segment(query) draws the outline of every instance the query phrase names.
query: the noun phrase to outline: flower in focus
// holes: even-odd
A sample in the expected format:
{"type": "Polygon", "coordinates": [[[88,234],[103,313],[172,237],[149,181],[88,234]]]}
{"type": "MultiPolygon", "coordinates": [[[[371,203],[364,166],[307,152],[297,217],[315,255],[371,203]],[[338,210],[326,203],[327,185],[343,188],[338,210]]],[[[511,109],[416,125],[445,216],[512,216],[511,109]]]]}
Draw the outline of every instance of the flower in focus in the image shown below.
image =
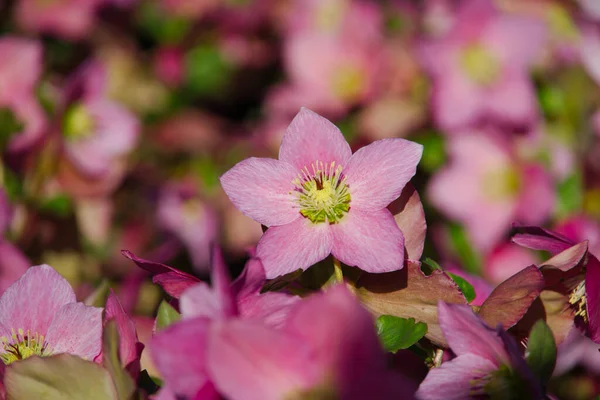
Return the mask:
{"type": "Polygon", "coordinates": [[[522,162],[514,156],[511,147],[497,137],[478,134],[468,134],[451,138],[449,142],[450,164],[438,172],[430,181],[428,194],[431,202],[448,216],[461,222],[465,225],[474,246],[483,251],[489,251],[510,228],[510,224],[515,220],[524,223],[539,223],[549,216],[554,204],[554,190],[550,177],[539,164],[522,162]]]}
{"type": "Polygon", "coordinates": [[[32,40],[8,36],[3,36],[0,40],[0,59],[4,61],[0,65],[0,150],[6,149],[10,151],[21,151],[27,149],[43,135],[46,123],[43,111],[35,98],[35,86],[41,74],[42,66],[42,47],[40,43],[32,40]]]}
{"type": "Polygon", "coordinates": [[[537,118],[537,107],[535,91],[528,72],[545,40],[545,26],[539,21],[525,17],[500,13],[488,0],[470,0],[457,13],[455,24],[448,33],[441,38],[425,43],[422,49],[422,59],[424,66],[432,77],[434,85],[433,94],[433,104],[434,118],[443,129],[451,131],[478,123],[485,119],[489,119],[519,127],[529,127],[537,118]]]}
{"type": "Polygon", "coordinates": [[[399,196],[403,188],[414,174],[422,153],[422,145],[401,139],[378,140],[353,154],[339,129],[324,118],[307,109],[303,108],[293,120],[283,138],[278,159],[251,158],[238,163],[221,177],[221,184],[234,205],[245,214],[269,228],[258,242],[257,255],[263,263],[268,280],[299,269],[305,269],[331,254],[345,264],[358,267],[369,272],[388,272],[402,268],[404,253],[404,238],[392,215],[385,207],[399,196]]]}
{"type": "Polygon", "coordinates": [[[101,353],[102,327],[102,309],[85,305],[76,301],[75,293],[67,281],[48,265],[30,267],[25,274],[5,291],[0,300],[0,359],[6,364],[33,356],[46,356],[62,353],[70,353],[88,360],[93,360],[101,353]]]}
{"type": "Polygon", "coordinates": [[[501,329],[495,331],[487,326],[468,306],[448,304],[440,301],[438,305],[438,316],[440,324],[451,350],[458,357],[443,363],[440,367],[432,369],[420,386],[416,394],[417,398],[423,400],[475,399],[484,396],[492,398],[516,398],[543,399],[541,389],[526,364],[514,340],[501,329]],[[517,395],[525,397],[511,397],[517,395]],[[512,392],[517,389],[517,393],[512,392]]]}

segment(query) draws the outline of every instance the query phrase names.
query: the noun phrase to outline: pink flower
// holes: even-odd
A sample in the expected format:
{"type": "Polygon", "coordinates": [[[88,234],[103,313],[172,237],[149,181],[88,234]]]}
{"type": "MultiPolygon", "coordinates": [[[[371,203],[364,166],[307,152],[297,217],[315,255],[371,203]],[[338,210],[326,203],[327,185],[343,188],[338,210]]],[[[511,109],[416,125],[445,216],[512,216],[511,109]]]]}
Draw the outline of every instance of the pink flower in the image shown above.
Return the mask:
{"type": "Polygon", "coordinates": [[[529,126],[537,117],[537,104],[533,85],[527,73],[546,38],[543,24],[539,21],[520,16],[504,14],[496,10],[489,0],[470,0],[459,10],[455,23],[451,30],[441,38],[427,43],[422,47],[422,58],[424,66],[432,76],[434,82],[433,101],[434,118],[443,129],[452,131],[458,128],[467,127],[487,119],[518,126],[529,126]]]}
{"type": "Polygon", "coordinates": [[[95,23],[95,14],[99,6],[103,4],[105,0],[55,0],[51,1],[29,0],[19,0],[16,6],[16,19],[21,27],[29,31],[35,32],[55,34],[64,38],[74,40],[82,39],[93,27],[95,23]]]}
{"type": "Polygon", "coordinates": [[[95,62],[90,62],[79,69],[69,83],[66,89],[66,108],[62,123],[62,133],[64,137],[64,146],[65,156],[80,174],[88,177],[97,178],[108,175],[115,169],[114,165],[125,157],[135,146],[139,132],[139,124],[135,116],[119,104],[109,99],[106,94],[106,72],[103,65],[95,62]]]}
{"type": "Polygon", "coordinates": [[[35,97],[35,87],[40,77],[42,68],[42,47],[39,42],[21,38],[6,36],[0,40],[0,57],[3,61],[0,65],[0,136],[3,140],[7,139],[7,143],[0,143],[0,147],[6,144],[9,151],[21,151],[30,147],[43,135],[46,124],[44,114],[35,97]]]}
{"type": "Polygon", "coordinates": [[[0,335],[2,342],[0,349],[0,358],[6,364],[35,355],[42,356],[63,353],[70,353],[92,361],[101,353],[102,323],[102,309],[85,305],[76,301],[75,293],[67,281],[48,265],[30,267],[25,274],[5,291],[0,300],[0,335]]]}
{"type": "Polygon", "coordinates": [[[353,153],[339,130],[327,120],[304,107],[294,119],[284,135],[278,159],[250,158],[239,163],[221,177],[221,184],[234,205],[245,214],[269,228],[258,242],[257,255],[263,263],[268,279],[300,269],[305,269],[331,254],[347,265],[356,266],[368,272],[388,272],[402,268],[404,253],[404,238],[392,215],[385,207],[399,196],[403,188],[414,174],[422,152],[422,145],[401,139],[390,139],[377,141],[353,153]]]}
{"type": "Polygon", "coordinates": [[[438,316],[440,325],[451,350],[457,357],[444,363],[438,368],[432,369],[420,386],[416,394],[417,398],[423,400],[453,400],[474,399],[490,395],[489,389],[494,388],[497,398],[507,398],[518,393],[499,392],[496,390],[511,389],[509,382],[502,382],[503,379],[510,379],[511,374],[524,382],[523,388],[526,392],[517,394],[530,399],[543,399],[541,389],[524,361],[514,340],[500,328],[496,331],[488,327],[468,306],[445,303],[441,301],[438,304],[438,316]]]}
{"type": "Polygon", "coordinates": [[[550,177],[540,165],[520,161],[512,147],[498,137],[474,133],[452,137],[448,143],[450,156],[450,164],[438,172],[430,181],[428,194],[431,202],[448,216],[465,224],[467,230],[475,246],[483,251],[489,251],[509,229],[513,221],[520,221],[524,223],[540,223],[551,213],[554,203],[554,189],[550,177]]]}
{"type": "Polygon", "coordinates": [[[512,243],[503,243],[496,247],[488,254],[484,263],[484,275],[489,281],[496,285],[501,283],[523,269],[531,265],[536,265],[539,261],[532,252],[516,245],[512,243]]]}

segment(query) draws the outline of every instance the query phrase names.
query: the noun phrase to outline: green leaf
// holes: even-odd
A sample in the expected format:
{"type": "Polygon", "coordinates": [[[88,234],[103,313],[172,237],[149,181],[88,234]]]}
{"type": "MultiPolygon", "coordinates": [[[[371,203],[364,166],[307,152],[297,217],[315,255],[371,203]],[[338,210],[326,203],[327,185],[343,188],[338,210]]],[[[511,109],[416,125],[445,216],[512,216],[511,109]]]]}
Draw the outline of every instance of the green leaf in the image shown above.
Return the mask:
{"type": "Polygon", "coordinates": [[[544,383],[548,382],[555,367],[557,351],[555,341],[552,332],[546,323],[541,319],[534,324],[529,336],[527,350],[525,356],[527,363],[536,376],[544,383]]]}
{"type": "Polygon", "coordinates": [[[395,353],[399,350],[408,348],[424,337],[427,332],[427,324],[420,322],[415,322],[415,318],[402,318],[389,315],[382,315],[376,320],[377,333],[382,344],[385,350],[389,352],[395,353]]]}
{"type": "Polygon", "coordinates": [[[40,210],[63,218],[68,216],[72,213],[73,206],[71,198],[65,194],[60,194],[53,197],[43,200],[39,205],[40,210]]]}
{"type": "Polygon", "coordinates": [[[163,300],[159,306],[157,314],[156,325],[156,330],[161,330],[174,323],[180,320],[180,314],[169,304],[163,300]]]}
{"type": "Polygon", "coordinates": [[[117,325],[115,320],[110,320],[105,325],[103,333],[103,366],[109,371],[116,389],[118,400],[127,400],[131,399],[136,390],[136,386],[131,376],[122,367],[119,355],[119,335],[117,325]]]}
{"type": "Polygon", "coordinates": [[[577,172],[564,180],[557,185],[557,196],[556,215],[560,218],[569,216],[571,214],[580,210],[583,204],[583,185],[581,179],[581,177],[577,172]]]}
{"type": "Polygon", "coordinates": [[[93,362],[84,360],[76,356],[65,353],[54,356],[41,358],[36,356],[23,360],[14,362],[7,367],[4,383],[6,388],[7,398],[12,399],[77,400],[83,399],[92,400],[117,400],[118,398],[112,381],[109,372],[101,366],[93,362]]]}
{"type": "Polygon", "coordinates": [[[427,172],[431,173],[439,168],[446,163],[447,157],[445,151],[445,144],[444,137],[437,132],[431,131],[413,138],[415,141],[423,145],[423,154],[419,166],[427,172]]]}
{"type": "Polygon", "coordinates": [[[190,52],[186,54],[185,58],[187,85],[195,94],[202,95],[209,95],[220,94],[225,89],[231,78],[233,71],[232,67],[224,58],[216,45],[206,44],[194,48],[190,52]]]}
{"type": "Polygon", "coordinates": [[[434,260],[428,257],[426,257],[423,261],[423,265],[429,267],[429,271],[425,271],[428,275],[432,272],[436,270],[443,270],[442,268],[437,261],[434,260]]]}
{"type": "Polygon", "coordinates": [[[469,303],[475,299],[476,293],[474,287],[467,281],[463,278],[457,275],[451,273],[447,273],[454,281],[459,287],[466,299],[469,303]]]}
{"type": "Polygon", "coordinates": [[[471,242],[466,232],[462,226],[457,224],[449,224],[449,232],[451,243],[456,254],[459,258],[463,267],[465,268],[467,272],[474,274],[479,274],[481,263],[479,254],[475,251],[471,245],[471,242]]]}

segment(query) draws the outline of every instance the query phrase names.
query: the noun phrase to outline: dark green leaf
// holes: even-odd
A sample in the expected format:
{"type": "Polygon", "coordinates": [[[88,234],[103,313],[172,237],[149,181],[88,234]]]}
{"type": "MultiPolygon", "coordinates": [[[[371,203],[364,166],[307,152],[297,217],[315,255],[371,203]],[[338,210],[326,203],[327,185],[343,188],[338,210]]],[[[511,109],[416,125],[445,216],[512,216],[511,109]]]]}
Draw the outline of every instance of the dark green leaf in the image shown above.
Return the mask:
{"type": "Polygon", "coordinates": [[[410,318],[406,319],[389,315],[382,315],[376,320],[377,333],[383,346],[386,351],[394,353],[402,349],[406,349],[418,342],[427,332],[427,324],[420,322],[415,322],[415,318],[410,318]]]}
{"type": "Polygon", "coordinates": [[[447,273],[454,281],[459,287],[465,297],[469,303],[475,299],[476,293],[474,287],[467,281],[463,278],[457,275],[451,273],[447,273]]]}
{"type": "Polygon", "coordinates": [[[163,300],[160,305],[158,309],[156,323],[156,329],[159,330],[163,329],[168,326],[180,320],[180,314],[169,304],[163,300]]]}
{"type": "Polygon", "coordinates": [[[536,376],[544,383],[549,380],[555,367],[557,351],[555,341],[552,332],[546,323],[540,318],[535,324],[530,332],[526,354],[526,359],[527,363],[536,376]]]}

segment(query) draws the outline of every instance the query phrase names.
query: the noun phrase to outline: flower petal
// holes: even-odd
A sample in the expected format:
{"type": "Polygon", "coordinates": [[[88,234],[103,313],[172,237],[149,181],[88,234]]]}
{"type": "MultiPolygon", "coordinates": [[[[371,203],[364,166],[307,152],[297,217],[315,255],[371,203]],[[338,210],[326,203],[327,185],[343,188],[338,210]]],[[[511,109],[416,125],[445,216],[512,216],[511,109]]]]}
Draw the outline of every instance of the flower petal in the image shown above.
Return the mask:
{"type": "Polygon", "coordinates": [[[113,318],[116,322],[119,335],[119,356],[123,366],[126,366],[137,359],[139,359],[138,346],[138,338],[135,324],[132,319],[128,316],[118,298],[111,289],[106,302],[105,313],[106,322],[113,318]]]}
{"type": "Polygon", "coordinates": [[[100,353],[102,346],[102,308],[87,306],[82,303],[71,303],[63,306],[53,317],[47,333],[46,339],[53,354],[64,353],[74,354],[88,360],[92,360],[100,353]]]}
{"type": "Polygon", "coordinates": [[[306,269],[329,255],[331,251],[333,241],[330,229],[330,225],[325,223],[315,224],[304,218],[299,218],[295,221],[282,226],[271,227],[264,233],[257,246],[257,257],[261,259],[265,270],[266,279],[270,279],[301,269],[306,269]]]}
{"type": "Polygon", "coordinates": [[[205,371],[206,337],[210,321],[202,318],[197,318],[179,322],[161,331],[153,337],[149,347],[155,364],[162,376],[165,383],[178,397],[194,399],[196,395],[204,386],[209,381],[205,371]]]}
{"type": "Polygon", "coordinates": [[[189,288],[181,295],[179,304],[182,317],[184,318],[203,317],[214,319],[222,317],[222,308],[213,289],[208,286],[205,282],[200,282],[189,288]]]}
{"type": "Polygon", "coordinates": [[[450,361],[443,363],[440,367],[430,370],[424,381],[421,384],[416,394],[416,398],[420,400],[462,400],[472,398],[473,381],[477,379],[485,376],[497,369],[497,366],[485,358],[480,357],[474,354],[464,354],[450,361]]]}
{"type": "Polygon", "coordinates": [[[414,175],[423,150],[422,145],[403,139],[383,139],[372,143],[358,150],[352,157],[343,171],[351,194],[351,207],[363,210],[380,210],[400,196],[402,190],[414,175]]]}
{"type": "Polygon", "coordinates": [[[42,265],[29,268],[22,277],[7,289],[0,299],[0,323],[11,329],[22,329],[44,335],[46,334],[53,318],[62,306],[76,302],[75,294],[69,283],[49,265],[42,265]]]}
{"type": "Polygon", "coordinates": [[[335,161],[336,164],[344,166],[350,158],[352,153],[349,145],[338,128],[327,119],[306,108],[301,108],[300,112],[294,118],[284,134],[279,154],[279,160],[289,163],[299,169],[318,161],[328,164],[335,161]]]}
{"type": "Polygon", "coordinates": [[[585,278],[586,292],[587,310],[589,322],[588,326],[589,336],[595,343],[600,343],[600,263],[596,257],[590,254],[587,265],[585,278]]]}
{"type": "Polygon", "coordinates": [[[220,179],[222,187],[234,205],[247,216],[266,226],[275,226],[287,224],[300,216],[292,193],[293,187],[292,181],[297,177],[298,171],[290,164],[277,160],[265,158],[256,158],[252,157],[237,164],[223,175],[220,179]]]}
{"type": "Polygon", "coordinates": [[[285,398],[294,392],[307,388],[313,385],[323,372],[313,361],[311,351],[296,337],[281,330],[275,330],[253,321],[235,319],[212,325],[207,350],[207,368],[218,391],[230,400],[273,400],[285,398]]]}
{"type": "Polygon", "coordinates": [[[477,315],[475,315],[469,306],[453,304],[447,304],[443,301],[439,301],[438,306],[438,317],[441,328],[448,342],[450,348],[458,357],[467,354],[471,354],[488,359],[490,362],[497,363],[501,362],[508,363],[508,356],[506,352],[501,338],[497,335],[496,331],[487,326],[477,315]]]}
{"type": "Polygon", "coordinates": [[[333,236],[333,247],[332,254],[346,265],[356,266],[365,271],[375,273],[389,272],[402,269],[404,260],[404,236],[396,224],[393,215],[386,209],[370,212],[366,212],[352,209],[338,224],[331,225],[333,236]]]}

